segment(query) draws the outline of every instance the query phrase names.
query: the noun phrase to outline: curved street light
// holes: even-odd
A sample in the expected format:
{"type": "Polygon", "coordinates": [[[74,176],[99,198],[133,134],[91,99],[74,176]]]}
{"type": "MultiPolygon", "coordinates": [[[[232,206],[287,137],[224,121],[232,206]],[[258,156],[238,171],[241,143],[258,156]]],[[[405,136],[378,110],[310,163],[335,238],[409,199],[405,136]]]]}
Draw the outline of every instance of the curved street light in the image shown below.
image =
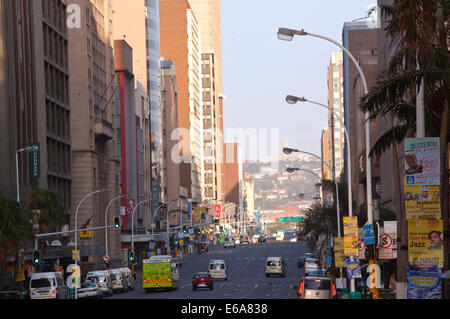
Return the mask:
{"type": "MultiPolygon", "coordinates": [[[[107,221],[108,211],[111,204],[115,201],[124,197],[128,195],[129,194],[125,194],[118,197],[113,198],[108,204],[106,209],[105,216],[105,226],[109,225],[107,223],[107,221]]],[[[105,228],[105,247],[106,255],[110,255],[108,253],[108,228],[105,228]]]]}
{"type": "Polygon", "coordinates": [[[340,122],[342,127],[344,127],[345,136],[347,143],[347,153],[348,167],[347,171],[348,187],[348,204],[349,216],[353,216],[352,203],[352,182],[351,175],[350,144],[350,140],[348,132],[344,122],[334,110],[334,109],[327,105],[312,101],[307,99],[303,97],[297,97],[289,94],[286,98],[286,102],[292,105],[298,102],[309,102],[323,107],[327,109],[334,114],[334,115],[340,122]]]}
{"type": "MultiPolygon", "coordinates": [[[[77,219],[78,211],[81,205],[84,201],[86,199],[90,196],[101,192],[111,192],[111,190],[109,189],[104,189],[102,190],[98,190],[90,193],[83,197],[77,206],[76,210],[75,217],[74,229],[77,230],[78,225],[77,224],[77,219]]],[[[78,233],[75,233],[75,250],[77,250],[77,245],[78,233]]]]}
{"type": "Polygon", "coordinates": [[[143,204],[152,201],[150,200],[145,200],[140,202],[133,208],[132,217],[131,215],[132,223],[132,229],[131,244],[133,250],[134,248],[134,214],[138,206],[142,205],[143,204]]]}
{"type": "Polygon", "coordinates": [[[333,175],[334,181],[335,181],[336,193],[337,219],[338,233],[338,237],[341,237],[340,218],[340,210],[339,197],[338,184],[336,180],[335,176],[329,164],[321,158],[315,154],[300,150],[291,148],[283,148],[283,153],[289,155],[295,152],[303,153],[314,157],[318,159],[329,168],[333,175]]]}
{"type": "MultiPolygon", "coordinates": [[[[325,36],[304,31],[304,29],[298,30],[286,28],[279,28],[277,35],[280,40],[288,41],[292,41],[293,37],[296,35],[302,36],[307,35],[323,39],[330,42],[334,44],[343,50],[350,58],[354,64],[358,71],[360,75],[363,82],[364,90],[365,94],[368,95],[368,87],[366,79],[364,73],[355,57],[342,45],[338,42],[332,39],[325,36]]],[[[366,124],[365,128],[366,132],[366,182],[367,208],[368,224],[373,224],[373,213],[372,190],[372,174],[369,155],[370,153],[370,133],[369,112],[365,112],[366,124]]],[[[352,211],[349,211],[349,215],[352,216],[352,211]]]]}

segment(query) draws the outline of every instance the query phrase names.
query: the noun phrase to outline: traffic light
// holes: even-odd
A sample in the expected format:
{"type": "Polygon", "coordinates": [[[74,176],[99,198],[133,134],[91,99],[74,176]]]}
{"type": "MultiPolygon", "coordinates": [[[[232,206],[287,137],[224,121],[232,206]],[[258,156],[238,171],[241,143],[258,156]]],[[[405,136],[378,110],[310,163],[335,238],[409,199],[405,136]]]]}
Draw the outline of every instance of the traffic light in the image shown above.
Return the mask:
{"type": "Polygon", "coordinates": [[[119,229],[121,227],[120,218],[121,217],[118,216],[114,217],[114,227],[115,229],[119,229]]]}
{"type": "Polygon", "coordinates": [[[183,226],[183,233],[186,234],[187,233],[187,229],[186,226],[183,226]]]}
{"type": "Polygon", "coordinates": [[[214,219],[214,224],[217,225],[218,225],[218,219],[214,219]]]}
{"type": "Polygon", "coordinates": [[[197,228],[197,234],[200,235],[201,233],[201,229],[199,228],[197,228]]]}
{"type": "Polygon", "coordinates": [[[41,257],[40,252],[41,251],[38,250],[34,251],[33,256],[33,264],[35,265],[39,265],[41,262],[41,257]]]}
{"type": "Polygon", "coordinates": [[[174,240],[174,244],[177,245],[178,245],[178,240],[176,237],[174,240]]]}
{"type": "Polygon", "coordinates": [[[134,251],[135,250],[129,249],[128,254],[128,259],[130,263],[134,262],[135,258],[134,251]]]}

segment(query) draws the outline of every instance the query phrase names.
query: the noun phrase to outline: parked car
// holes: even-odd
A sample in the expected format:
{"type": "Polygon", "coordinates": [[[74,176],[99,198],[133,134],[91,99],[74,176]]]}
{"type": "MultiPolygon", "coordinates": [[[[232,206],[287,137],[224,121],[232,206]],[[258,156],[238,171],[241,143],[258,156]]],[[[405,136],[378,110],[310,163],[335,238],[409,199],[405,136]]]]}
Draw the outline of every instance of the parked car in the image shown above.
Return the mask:
{"type": "Polygon", "coordinates": [[[307,252],[307,253],[303,254],[305,255],[300,257],[297,259],[297,267],[300,268],[304,266],[305,264],[305,260],[308,258],[314,258],[314,254],[312,253],[307,252]]]}
{"type": "Polygon", "coordinates": [[[127,281],[128,289],[129,290],[134,290],[135,288],[135,281],[130,269],[127,267],[119,268],[119,269],[125,276],[127,281]]]}
{"type": "Polygon", "coordinates": [[[83,283],[82,282],[81,286],[77,290],[77,298],[81,299],[84,298],[102,298],[103,294],[102,290],[99,285],[95,282],[91,281],[87,281],[83,283]]]}
{"type": "Polygon", "coordinates": [[[68,299],[68,288],[65,284],[64,279],[61,273],[57,272],[46,272],[42,273],[33,273],[29,285],[29,291],[31,299],[68,299]]]}
{"type": "Polygon", "coordinates": [[[258,242],[266,242],[266,235],[262,234],[260,234],[258,238],[258,242]]]}
{"type": "Polygon", "coordinates": [[[285,278],[286,272],[286,264],[283,258],[284,257],[268,257],[266,261],[265,272],[266,277],[268,277],[274,274],[280,275],[285,278]]]}
{"type": "Polygon", "coordinates": [[[313,271],[319,269],[318,263],[318,259],[314,258],[307,258],[305,261],[305,265],[304,274],[308,274],[313,271]]]}
{"type": "Polygon", "coordinates": [[[86,281],[92,281],[97,283],[101,289],[103,294],[109,296],[113,295],[113,285],[110,273],[109,272],[105,270],[100,270],[102,271],[94,271],[88,272],[88,273],[86,277],[86,281]]]}
{"type": "Polygon", "coordinates": [[[112,286],[113,290],[115,293],[119,291],[124,292],[128,291],[128,285],[127,280],[124,274],[118,269],[111,269],[113,270],[108,270],[108,271],[111,276],[112,282],[112,286]]]}
{"type": "Polygon", "coordinates": [[[208,288],[211,290],[213,290],[213,282],[212,278],[210,274],[206,272],[198,272],[193,276],[193,280],[192,285],[193,290],[195,290],[198,288],[208,288]]]}
{"type": "Polygon", "coordinates": [[[297,296],[298,299],[332,299],[337,298],[337,294],[336,287],[331,278],[326,276],[311,276],[307,275],[309,276],[305,276],[298,287],[297,296]]]}

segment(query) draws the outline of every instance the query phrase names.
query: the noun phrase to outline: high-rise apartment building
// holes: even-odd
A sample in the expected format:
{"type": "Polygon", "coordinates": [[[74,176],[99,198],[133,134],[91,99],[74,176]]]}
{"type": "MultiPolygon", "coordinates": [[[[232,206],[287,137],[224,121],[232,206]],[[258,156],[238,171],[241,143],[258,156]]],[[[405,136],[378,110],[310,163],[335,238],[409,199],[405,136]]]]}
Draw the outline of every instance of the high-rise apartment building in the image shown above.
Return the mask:
{"type": "MultiPolygon", "coordinates": [[[[111,0],[98,1],[90,0],[72,0],[70,4],[77,5],[81,13],[81,22],[79,28],[70,28],[68,32],[68,38],[70,45],[69,56],[70,82],[69,95],[72,102],[70,123],[72,142],[72,207],[74,212],[78,204],[87,194],[99,190],[110,189],[110,193],[100,192],[86,198],[79,209],[76,225],[74,213],[71,217],[71,229],[79,229],[81,225],[90,219],[90,225],[101,226],[105,224],[105,214],[109,201],[121,194],[121,165],[120,158],[116,154],[118,140],[114,126],[118,106],[113,98],[116,77],[114,68],[112,27],[113,19],[111,0]]],[[[81,257],[81,262],[98,262],[104,252],[105,234],[103,230],[92,232],[92,238],[80,238],[79,246],[81,257]]],[[[112,263],[121,263],[120,249],[121,245],[119,232],[109,231],[109,247],[112,263]]],[[[115,201],[110,208],[107,222],[112,223],[113,217],[120,214],[119,202],[115,201]]]]}
{"type": "MultiPolygon", "coordinates": [[[[355,66],[348,56],[344,52],[343,59],[344,81],[344,108],[346,126],[350,136],[350,150],[351,156],[350,161],[344,165],[351,165],[352,169],[352,196],[357,205],[353,207],[357,212],[364,208],[367,199],[366,188],[366,165],[365,157],[366,141],[365,137],[366,135],[365,114],[359,110],[359,102],[361,97],[365,94],[363,84],[360,76],[355,66]]],[[[352,54],[359,63],[365,75],[369,87],[375,82],[378,74],[378,22],[371,19],[349,22],[344,23],[343,32],[343,44],[352,54]]],[[[372,168],[372,184],[379,176],[379,168],[374,160],[370,164],[372,168]]],[[[373,137],[377,131],[372,123],[370,129],[371,143],[370,147],[372,147],[375,141],[373,137]]],[[[342,177],[346,178],[346,173],[342,177]]],[[[348,147],[347,142],[345,147],[348,147]]]]}
{"type": "MultiPolygon", "coordinates": [[[[336,115],[344,122],[344,100],[343,77],[343,57],[342,52],[334,52],[331,56],[330,64],[328,68],[328,106],[332,108],[336,115]]],[[[336,179],[339,180],[342,171],[344,167],[344,161],[345,157],[343,152],[344,150],[345,140],[344,123],[340,121],[332,112],[329,112],[329,122],[330,132],[333,132],[331,136],[332,146],[332,167],[334,166],[336,179]]]]}
{"type": "Polygon", "coordinates": [[[211,207],[216,204],[224,206],[223,189],[223,183],[221,173],[223,162],[223,132],[220,128],[220,121],[223,127],[223,120],[220,106],[223,87],[222,82],[222,56],[221,33],[221,0],[188,0],[195,13],[200,25],[202,60],[202,87],[204,127],[204,149],[205,155],[204,159],[205,179],[205,183],[204,198],[211,202],[211,207]]]}
{"type": "MultiPolygon", "coordinates": [[[[178,91],[178,123],[180,150],[181,169],[180,180],[180,185],[188,190],[188,196],[195,204],[203,201],[202,195],[204,175],[203,148],[203,119],[202,98],[200,25],[193,10],[187,0],[160,0],[160,7],[161,58],[174,61],[178,91]]],[[[166,132],[171,136],[173,132],[166,132]]]]}
{"type": "Polygon", "coordinates": [[[151,199],[151,203],[142,204],[146,217],[154,214],[160,203],[166,201],[163,191],[166,183],[164,173],[162,169],[162,117],[160,101],[160,43],[159,20],[159,0],[136,0],[132,1],[112,0],[112,5],[114,12],[114,24],[113,37],[117,40],[125,40],[133,49],[133,69],[137,93],[136,100],[137,111],[141,110],[138,116],[143,132],[143,154],[144,178],[141,186],[145,189],[143,198],[151,199]],[[142,106],[143,100],[145,105],[142,106]]]}
{"type": "Polygon", "coordinates": [[[69,87],[68,45],[66,20],[66,2],[61,0],[11,1],[1,0],[0,5],[0,67],[2,71],[0,75],[0,143],[2,147],[0,158],[2,165],[0,172],[0,192],[16,199],[16,173],[15,156],[17,151],[34,143],[40,143],[40,174],[33,177],[30,171],[29,154],[22,152],[18,154],[20,195],[21,201],[33,186],[54,191],[61,197],[66,212],[70,213],[72,201],[71,196],[71,149],[69,87]]]}

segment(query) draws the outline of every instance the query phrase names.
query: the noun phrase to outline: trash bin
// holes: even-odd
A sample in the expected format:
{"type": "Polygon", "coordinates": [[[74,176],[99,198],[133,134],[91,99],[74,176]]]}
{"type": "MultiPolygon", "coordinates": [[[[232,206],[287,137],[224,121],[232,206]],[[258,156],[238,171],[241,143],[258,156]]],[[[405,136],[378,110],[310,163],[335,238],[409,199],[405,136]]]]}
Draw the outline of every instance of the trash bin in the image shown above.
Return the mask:
{"type": "Polygon", "coordinates": [[[339,293],[339,299],[348,299],[349,297],[349,292],[348,288],[343,288],[339,293]]]}
{"type": "Polygon", "coordinates": [[[362,295],[361,292],[357,291],[353,292],[351,292],[350,295],[350,299],[362,299],[362,295]]]}

